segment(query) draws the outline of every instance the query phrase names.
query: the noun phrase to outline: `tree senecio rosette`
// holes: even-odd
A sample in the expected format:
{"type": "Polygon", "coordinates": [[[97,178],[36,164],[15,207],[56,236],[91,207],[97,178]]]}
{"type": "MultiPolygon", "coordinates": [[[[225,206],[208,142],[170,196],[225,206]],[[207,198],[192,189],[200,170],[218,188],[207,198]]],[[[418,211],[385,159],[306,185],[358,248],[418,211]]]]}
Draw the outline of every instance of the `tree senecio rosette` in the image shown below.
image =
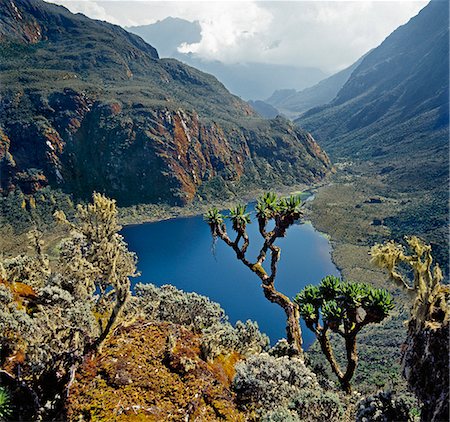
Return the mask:
{"type": "Polygon", "coordinates": [[[300,207],[301,201],[299,196],[291,196],[287,198],[278,198],[276,194],[269,192],[260,197],[257,202],[256,213],[259,229],[263,242],[255,262],[251,262],[246,255],[250,242],[246,226],[251,223],[250,215],[246,212],[246,205],[238,205],[230,210],[229,216],[222,215],[217,208],[213,208],[206,213],[204,217],[209,226],[214,239],[220,238],[235,251],[237,259],[241,262],[260,278],[264,294],[268,300],[281,306],[285,312],[287,320],[286,332],[288,341],[298,355],[303,355],[301,332],[299,321],[300,316],[298,305],[275,288],[275,280],[277,273],[277,267],[281,250],[275,243],[277,239],[285,236],[287,230],[302,214],[300,207]],[[232,225],[232,230],[237,233],[233,241],[227,232],[225,224],[225,218],[230,218],[232,225]],[[270,254],[270,270],[266,271],[263,265],[269,252],[270,254]],[[275,222],[273,230],[268,230],[267,225],[271,221],[275,222]]]}
{"type": "Polygon", "coordinates": [[[308,328],[314,332],[324,354],[342,387],[348,393],[352,392],[350,382],[356,369],[358,358],[356,340],[357,335],[362,328],[370,323],[380,323],[394,307],[391,295],[385,289],[376,289],[365,283],[356,283],[344,282],[339,278],[332,276],[326,276],[318,286],[308,285],[293,300],[299,305],[300,313],[308,328]],[[344,338],[346,351],[347,365],[344,373],[340,367],[335,357],[331,343],[328,336],[330,330],[344,338]]]}

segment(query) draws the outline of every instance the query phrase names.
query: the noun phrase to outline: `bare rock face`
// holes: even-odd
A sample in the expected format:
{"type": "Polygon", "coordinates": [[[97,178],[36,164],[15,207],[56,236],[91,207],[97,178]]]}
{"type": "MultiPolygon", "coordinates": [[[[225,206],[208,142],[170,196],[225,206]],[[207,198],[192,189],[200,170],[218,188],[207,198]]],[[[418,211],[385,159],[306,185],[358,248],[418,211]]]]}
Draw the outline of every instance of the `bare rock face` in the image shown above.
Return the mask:
{"type": "Polygon", "coordinates": [[[415,328],[415,321],[411,321],[409,325],[408,337],[405,346],[403,358],[404,369],[403,373],[408,382],[410,388],[423,403],[421,417],[422,421],[449,421],[449,326],[448,322],[440,327],[435,329],[427,329],[417,332],[415,328]]]}
{"type": "Polygon", "coordinates": [[[311,136],[284,119],[264,120],[257,116],[247,103],[232,95],[213,77],[172,59],[159,59],[156,50],[141,39],[116,26],[71,13],[63,7],[37,0],[0,1],[0,49],[2,53],[2,83],[0,89],[0,189],[4,195],[18,188],[30,194],[44,186],[58,187],[81,198],[88,197],[95,190],[116,198],[121,206],[145,202],[160,202],[183,205],[197,198],[223,197],[238,189],[265,188],[315,182],[325,176],[331,168],[330,161],[311,136]]]}

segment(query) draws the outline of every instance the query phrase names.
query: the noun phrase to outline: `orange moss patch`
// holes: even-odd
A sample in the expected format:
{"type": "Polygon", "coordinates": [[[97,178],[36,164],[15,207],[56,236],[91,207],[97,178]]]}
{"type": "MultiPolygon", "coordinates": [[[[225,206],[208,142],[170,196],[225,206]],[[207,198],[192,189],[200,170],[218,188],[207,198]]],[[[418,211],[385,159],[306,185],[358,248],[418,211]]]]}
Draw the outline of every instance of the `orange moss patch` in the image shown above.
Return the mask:
{"type": "Polygon", "coordinates": [[[201,359],[199,337],[183,327],[165,323],[148,323],[140,321],[130,326],[121,328],[105,343],[100,354],[87,358],[78,372],[74,383],[71,388],[67,404],[67,415],[70,420],[76,420],[109,421],[183,421],[187,420],[210,421],[222,420],[237,421],[245,421],[245,416],[237,410],[229,387],[234,369],[230,369],[239,358],[237,354],[220,357],[210,364],[201,359]]]}
{"type": "Polygon", "coordinates": [[[11,283],[7,281],[0,279],[0,284],[4,285],[12,292],[14,301],[18,304],[24,306],[29,304],[29,302],[33,302],[37,297],[37,294],[34,289],[30,286],[24,283],[18,282],[13,282],[11,283]]]}

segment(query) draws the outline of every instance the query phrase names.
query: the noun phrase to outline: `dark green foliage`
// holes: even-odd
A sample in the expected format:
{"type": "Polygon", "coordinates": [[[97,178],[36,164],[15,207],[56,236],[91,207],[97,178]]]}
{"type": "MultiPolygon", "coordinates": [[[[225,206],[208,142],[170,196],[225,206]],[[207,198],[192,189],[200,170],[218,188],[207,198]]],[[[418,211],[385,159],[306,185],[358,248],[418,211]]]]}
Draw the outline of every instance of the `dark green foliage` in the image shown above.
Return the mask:
{"type": "Polygon", "coordinates": [[[324,354],[343,388],[348,392],[350,391],[350,382],[356,368],[357,362],[356,336],[363,327],[371,323],[380,323],[394,307],[392,296],[385,289],[376,289],[365,283],[356,283],[344,282],[335,276],[327,276],[321,282],[319,286],[308,285],[294,298],[300,309],[300,314],[309,329],[315,333],[324,354]],[[344,374],[334,354],[332,345],[328,337],[328,331],[334,332],[344,339],[347,356],[347,368],[344,374]]]}
{"type": "Polygon", "coordinates": [[[0,227],[10,226],[14,233],[22,233],[36,227],[42,231],[54,229],[56,225],[53,215],[56,210],[63,210],[69,219],[74,219],[75,208],[72,196],[64,193],[60,190],[47,187],[32,195],[25,195],[18,189],[5,196],[0,196],[0,227]]]}
{"type": "MultiPolygon", "coordinates": [[[[380,323],[367,325],[358,335],[358,366],[353,378],[353,384],[358,391],[365,395],[374,394],[381,389],[391,389],[404,394],[408,391],[401,375],[401,348],[405,338],[404,321],[409,317],[406,311],[400,311],[400,315],[389,316],[380,323]]],[[[322,377],[319,381],[323,380],[327,384],[335,378],[330,365],[324,355],[318,342],[315,342],[308,350],[308,356],[312,368],[317,374],[317,367],[322,368],[322,377]]],[[[331,332],[330,340],[336,359],[341,366],[346,363],[346,348],[341,336],[331,332]]]]}
{"type": "Polygon", "coordinates": [[[1,421],[9,419],[7,418],[12,414],[11,404],[11,399],[10,394],[6,388],[2,387],[0,387],[0,419],[1,421]]]}
{"type": "Polygon", "coordinates": [[[295,300],[299,305],[301,315],[310,326],[313,331],[315,330],[314,325],[318,324],[320,315],[324,322],[328,324],[332,330],[338,331],[341,324],[347,321],[347,323],[356,323],[355,314],[357,310],[364,310],[366,314],[365,317],[365,324],[372,322],[378,322],[385,318],[394,307],[392,296],[387,290],[373,288],[367,284],[363,283],[357,283],[343,282],[339,278],[332,276],[328,276],[321,281],[320,286],[314,286],[310,285],[306,287],[296,296],[295,300]]]}
{"type": "Polygon", "coordinates": [[[230,209],[230,214],[228,218],[231,220],[233,230],[237,231],[246,229],[246,225],[251,223],[250,214],[246,212],[246,205],[242,205],[240,204],[230,209]]]}
{"type": "Polygon", "coordinates": [[[410,415],[410,409],[407,404],[403,399],[394,397],[392,392],[386,392],[382,391],[375,395],[367,397],[360,401],[357,406],[356,422],[389,422],[393,421],[398,422],[408,422],[414,420],[410,415]]]}

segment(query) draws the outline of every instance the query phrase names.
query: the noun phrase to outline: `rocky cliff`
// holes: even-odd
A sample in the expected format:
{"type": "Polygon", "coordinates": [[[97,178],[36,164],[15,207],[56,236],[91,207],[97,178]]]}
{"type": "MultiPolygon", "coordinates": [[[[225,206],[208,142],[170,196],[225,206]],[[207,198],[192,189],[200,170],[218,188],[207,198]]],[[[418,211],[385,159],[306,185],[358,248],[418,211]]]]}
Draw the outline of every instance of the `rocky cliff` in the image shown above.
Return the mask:
{"type": "Polygon", "coordinates": [[[81,198],[89,196],[93,190],[103,192],[125,205],[147,202],[164,202],[172,204],[186,204],[198,196],[220,195],[238,189],[313,182],[321,179],[330,169],[329,159],[310,135],[282,119],[266,121],[257,116],[247,104],[229,93],[214,77],[171,59],[159,59],[156,50],[141,39],[116,26],[71,13],[65,8],[37,0],[0,0],[0,66],[1,74],[0,95],[0,187],[3,194],[19,189],[28,194],[48,185],[60,188],[81,198]]]}

